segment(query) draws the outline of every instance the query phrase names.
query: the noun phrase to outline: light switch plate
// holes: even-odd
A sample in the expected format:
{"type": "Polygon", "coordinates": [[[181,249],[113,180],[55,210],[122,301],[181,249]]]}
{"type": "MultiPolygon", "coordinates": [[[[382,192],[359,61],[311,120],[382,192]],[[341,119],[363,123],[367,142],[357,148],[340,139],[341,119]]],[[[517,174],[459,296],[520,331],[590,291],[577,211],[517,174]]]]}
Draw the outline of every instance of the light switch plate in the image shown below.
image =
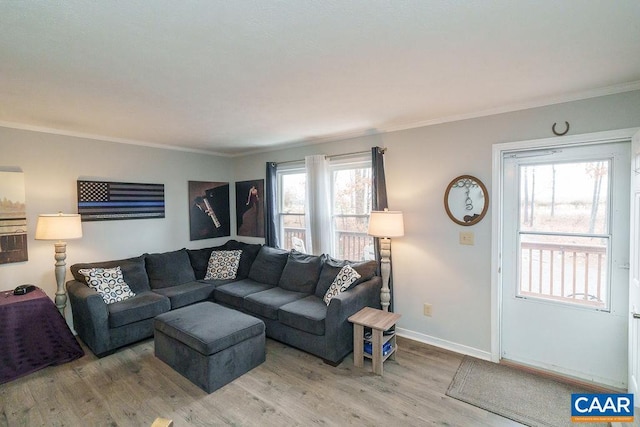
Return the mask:
{"type": "Polygon", "coordinates": [[[460,232],[459,235],[459,243],[462,245],[474,245],[474,233],[472,232],[460,232]]]}
{"type": "Polygon", "coordinates": [[[432,317],[432,305],[427,303],[424,303],[423,308],[423,312],[424,316],[432,317]]]}

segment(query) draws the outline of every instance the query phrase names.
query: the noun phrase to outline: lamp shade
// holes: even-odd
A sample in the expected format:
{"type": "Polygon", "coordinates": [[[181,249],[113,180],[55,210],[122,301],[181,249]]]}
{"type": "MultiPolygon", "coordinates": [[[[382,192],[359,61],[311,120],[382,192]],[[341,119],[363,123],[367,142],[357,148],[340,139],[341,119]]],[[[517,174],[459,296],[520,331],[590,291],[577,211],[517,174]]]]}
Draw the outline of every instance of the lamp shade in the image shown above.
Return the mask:
{"type": "Polygon", "coordinates": [[[35,240],[61,240],[81,238],[82,236],[81,216],[78,214],[65,214],[60,213],[56,214],[43,214],[39,215],[36,227],[35,240]]]}
{"type": "Polygon", "coordinates": [[[371,211],[369,221],[368,234],[375,237],[387,238],[404,236],[404,230],[403,215],[401,211],[390,211],[387,210],[383,211],[371,211]]]}

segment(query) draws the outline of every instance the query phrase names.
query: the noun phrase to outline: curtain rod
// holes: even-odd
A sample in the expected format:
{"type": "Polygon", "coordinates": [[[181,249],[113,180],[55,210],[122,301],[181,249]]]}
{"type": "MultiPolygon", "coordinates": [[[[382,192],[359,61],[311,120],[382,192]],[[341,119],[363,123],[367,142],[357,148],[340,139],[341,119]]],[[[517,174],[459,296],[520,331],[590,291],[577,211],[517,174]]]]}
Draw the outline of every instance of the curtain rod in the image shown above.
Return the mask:
{"type": "MultiPolygon", "coordinates": [[[[361,154],[367,154],[371,152],[370,150],[366,151],[363,151],[347,153],[342,154],[330,155],[325,155],[325,158],[329,158],[330,159],[335,158],[344,157],[361,154]]],[[[297,160],[292,160],[280,162],[276,162],[277,165],[293,163],[304,162],[304,159],[301,159],[297,160]]],[[[387,149],[386,147],[381,149],[383,155],[386,151],[387,149]]]]}

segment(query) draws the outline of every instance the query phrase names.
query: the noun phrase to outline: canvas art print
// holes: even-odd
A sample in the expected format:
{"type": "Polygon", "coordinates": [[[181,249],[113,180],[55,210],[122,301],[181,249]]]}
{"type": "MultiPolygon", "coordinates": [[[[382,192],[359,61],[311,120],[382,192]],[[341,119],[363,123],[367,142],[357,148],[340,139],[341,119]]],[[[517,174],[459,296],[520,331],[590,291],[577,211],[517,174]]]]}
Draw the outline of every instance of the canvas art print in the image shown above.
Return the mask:
{"type": "Polygon", "coordinates": [[[236,182],[236,198],[237,236],[265,237],[264,228],[264,180],[253,180],[249,181],[236,182]]]}
{"type": "Polygon", "coordinates": [[[210,238],[230,236],[230,217],[229,182],[211,182],[189,181],[188,188],[190,208],[189,214],[190,228],[190,240],[197,240],[210,238]]]}
{"type": "Polygon", "coordinates": [[[24,174],[21,172],[0,172],[0,264],[28,261],[27,242],[27,227],[26,216],[25,195],[24,174]]]}

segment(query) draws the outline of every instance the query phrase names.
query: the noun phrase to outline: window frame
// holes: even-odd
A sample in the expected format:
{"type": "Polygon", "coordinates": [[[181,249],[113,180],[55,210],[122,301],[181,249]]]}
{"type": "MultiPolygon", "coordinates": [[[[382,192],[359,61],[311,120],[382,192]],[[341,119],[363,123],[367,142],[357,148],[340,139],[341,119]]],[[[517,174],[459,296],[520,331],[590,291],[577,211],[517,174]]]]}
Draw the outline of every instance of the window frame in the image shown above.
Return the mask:
{"type": "MultiPolygon", "coordinates": [[[[372,200],[368,201],[369,207],[368,212],[361,214],[340,214],[336,212],[336,191],[335,172],[344,170],[363,169],[369,169],[371,181],[370,183],[371,191],[373,191],[373,167],[371,157],[369,153],[363,153],[354,155],[334,158],[329,160],[331,209],[330,216],[331,224],[332,246],[333,253],[337,256],[342,257],[339,253],[339,240],[338,231],[336,225],[336,218],[343,218],[347,217],[360,218],[366,218],[368,220],[372,206],[372,200]]],[[[373,244],[373,237],[367,236],[368,240],[373,244]]]]}
{"type": "MultiPolygon", "coordinates": [[[[284,215],[291,215],[304,216],[304,209],[302,213],[290,213],[284,212],[284,195],[283,178],[285,175],[304,174],[306,179],[306,172],[304,162],[293,162],[286,165],[279,166],[276,173],[277,183],[277,195],[276,199],[277,205],[278,231],[278,235],[281,247],[287,249],[284,222],[284,215]]],[[[306,204],[306,187],[304,195],[306,204]]]]}

